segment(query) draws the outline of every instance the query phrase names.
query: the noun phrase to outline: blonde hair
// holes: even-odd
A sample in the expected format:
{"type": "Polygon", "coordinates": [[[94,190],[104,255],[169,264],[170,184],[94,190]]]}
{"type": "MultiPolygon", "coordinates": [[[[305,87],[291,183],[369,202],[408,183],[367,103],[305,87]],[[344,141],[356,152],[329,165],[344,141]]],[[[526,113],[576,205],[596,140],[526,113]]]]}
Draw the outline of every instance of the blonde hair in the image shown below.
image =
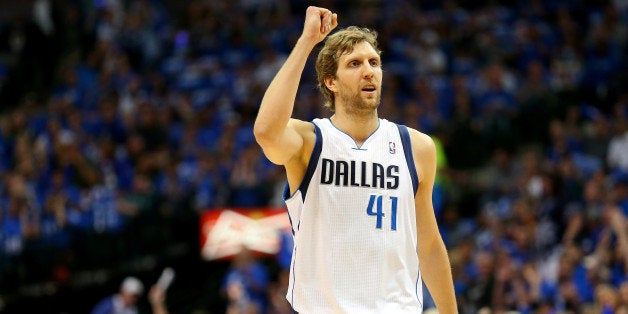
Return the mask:
{"type": "Polygon", "coordinates": [[[335,77],[338,69],[338,61],[343,54],[347,54],[353,51],[354,46],[362,42],[368,42],[381,56],[381,51],[378,47],[377,36],[377,32],[373,30],[366,28],[354,26],[350,26],[342,29],[327,37],[323,48],[319,51],[316,63],[316,69],[319,89],[325,97],[325,101],[324,105],[333,112],[335,111],[335,101],[333,92],[326,87],[325,83],[325,79],[331,77],[335,77]]]}

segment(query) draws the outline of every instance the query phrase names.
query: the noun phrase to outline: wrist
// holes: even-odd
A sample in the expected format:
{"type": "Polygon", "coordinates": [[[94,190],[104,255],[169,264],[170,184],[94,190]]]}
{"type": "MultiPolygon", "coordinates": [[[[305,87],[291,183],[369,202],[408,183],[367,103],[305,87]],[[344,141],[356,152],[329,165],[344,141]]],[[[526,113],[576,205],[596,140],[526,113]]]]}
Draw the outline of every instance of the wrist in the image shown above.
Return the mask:
{"type": "Polygon", "coordinates": [[[318,43],[318,42],[306,36],[302,35],[298,38],[294,48],[304,49],[308,51],[309,52],[311,52],[318,43]]]}

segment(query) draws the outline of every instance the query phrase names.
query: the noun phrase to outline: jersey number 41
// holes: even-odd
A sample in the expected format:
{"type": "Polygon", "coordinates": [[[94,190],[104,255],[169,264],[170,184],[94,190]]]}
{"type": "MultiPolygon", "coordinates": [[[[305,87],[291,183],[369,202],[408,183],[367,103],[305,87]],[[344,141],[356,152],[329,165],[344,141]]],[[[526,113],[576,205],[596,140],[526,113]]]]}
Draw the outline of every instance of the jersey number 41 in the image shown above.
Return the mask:
{"type": "MultiPolygon", "coordinates": [[[[382,203],[383,203],[383,196],[379,195],[372,194],[370,197],[366,212],[368,215],[376,217],[376,229],[382,229],[383,217],[387,216],[385,215],[382,203]]],[[[390,220],[391,222],[390,229],[394,231],[398,227],[396,226],[397,210],[397,197],[393,196],[390,196],[390,220]]]]}

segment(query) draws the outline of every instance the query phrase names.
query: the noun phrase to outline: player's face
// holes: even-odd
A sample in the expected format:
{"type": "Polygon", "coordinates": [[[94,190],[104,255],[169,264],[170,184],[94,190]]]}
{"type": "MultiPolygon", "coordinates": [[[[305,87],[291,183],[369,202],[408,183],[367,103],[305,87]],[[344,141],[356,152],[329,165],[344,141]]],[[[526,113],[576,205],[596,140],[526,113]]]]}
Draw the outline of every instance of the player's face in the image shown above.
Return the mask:
{"type": "Polygon", "coordinates": [[[348,54],[343,54],[338,61],[338,68],[336,78],[332,81],[336,90],[331,89],[336,93],[336,107],[344,106],[347,110],[372,110],[377,108],[380,102],[382,81],[382,70],[380,57],[375,49],[368,42],[361,42],[355,46],[352,52],[348,54]]]}

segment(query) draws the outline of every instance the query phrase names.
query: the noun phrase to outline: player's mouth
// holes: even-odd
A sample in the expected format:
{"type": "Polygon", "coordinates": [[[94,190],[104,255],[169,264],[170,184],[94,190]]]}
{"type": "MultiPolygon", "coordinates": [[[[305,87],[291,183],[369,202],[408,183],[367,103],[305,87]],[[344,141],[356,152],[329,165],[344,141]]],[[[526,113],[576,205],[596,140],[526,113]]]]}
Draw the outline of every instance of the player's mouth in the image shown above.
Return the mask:
{"type": "Polygon", "coordinates": [[[377,89],[375,85],[367,85],[361,88],[362,92],[366,93],[370,95],[372,94],[373,95],[376,93],[377,89]]]}

